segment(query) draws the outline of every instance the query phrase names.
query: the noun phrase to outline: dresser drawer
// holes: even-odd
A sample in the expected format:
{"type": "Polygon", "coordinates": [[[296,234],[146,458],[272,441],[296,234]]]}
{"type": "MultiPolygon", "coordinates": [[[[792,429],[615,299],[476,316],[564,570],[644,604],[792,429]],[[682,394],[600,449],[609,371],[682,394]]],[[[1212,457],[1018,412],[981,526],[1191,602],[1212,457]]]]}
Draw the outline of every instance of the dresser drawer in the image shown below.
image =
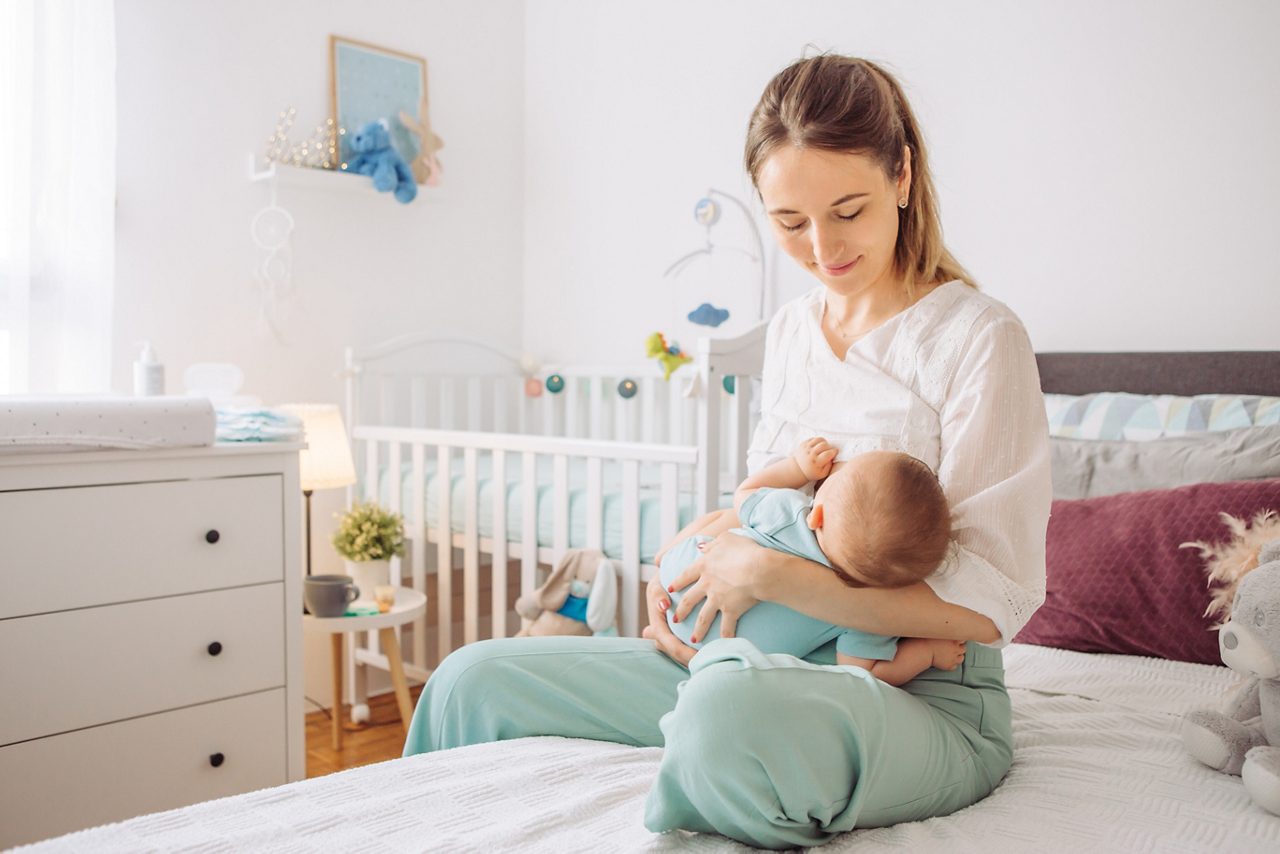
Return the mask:
{"type": "Polygon", "coordinates": [[[0,621],[0,745],[280,686],[285,682],[283,583],[277,583],[0,621]],[[222,645],[216,655],[210,653],[211,643],[222,645]]]}
{"type": "Polygon", "coordinates": [[[283,575],[282,478],[277,475],[0,492],[0,538],[4,551],[0,563],[0,579],[5,591],[0,600],[0,618],[280,580],[283,575]]]}
{"type": "Polygon", "coordinates": [[[0,748],[0,799],[4,820],[0,822],[0,849],[151,812],[286,783],[286,719],[284,691],[279,689],[30,741],[0,748]],[[210,758],[222,753],[222,762],[216,768],[210,758]]]}

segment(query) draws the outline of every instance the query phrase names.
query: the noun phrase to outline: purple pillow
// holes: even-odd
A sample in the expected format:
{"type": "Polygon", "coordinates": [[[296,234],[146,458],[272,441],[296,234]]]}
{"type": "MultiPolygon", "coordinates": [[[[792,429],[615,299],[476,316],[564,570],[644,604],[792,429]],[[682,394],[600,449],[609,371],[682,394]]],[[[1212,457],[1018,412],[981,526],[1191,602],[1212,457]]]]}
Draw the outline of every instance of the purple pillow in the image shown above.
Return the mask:
{"type": "Polygon", "coordinates": [[[1047,533],[1047,600],[1014,640],[1019,642],[1059,647],[1078,651],[1131,654],[1220,665],[1216,631],[1210,630],[1215,620],[1202,616],[1209,599],[1203,563],[1196,549],[1179,549],[1180,544],[1194,540],[1223,541],[1231,534],[1219,517],[1220,512],[1246,518],[1263,509],[1280,509],[1280,479],[1217,483],[1202,483],[1173,489],[1132,492],[1097,498],[1054,501],[1047,533]]]}

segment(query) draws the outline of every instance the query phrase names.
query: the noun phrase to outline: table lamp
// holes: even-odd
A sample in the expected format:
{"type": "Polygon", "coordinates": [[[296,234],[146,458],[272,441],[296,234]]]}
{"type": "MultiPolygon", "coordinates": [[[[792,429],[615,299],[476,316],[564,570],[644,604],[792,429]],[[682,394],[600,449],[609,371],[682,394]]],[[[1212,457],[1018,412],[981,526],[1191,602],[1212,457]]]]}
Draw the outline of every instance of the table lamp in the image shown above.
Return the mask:
{"type": "Polygon", "coordinates": [[[300,484],[306,500],[306,575],[311,576],[311,495],[316,490],[342,488],[357,482],[348,439],[338,406],[326,404],[286,404],[278,408],[299,417],[303,422],[307,447],[300,455],[300,484]]]}

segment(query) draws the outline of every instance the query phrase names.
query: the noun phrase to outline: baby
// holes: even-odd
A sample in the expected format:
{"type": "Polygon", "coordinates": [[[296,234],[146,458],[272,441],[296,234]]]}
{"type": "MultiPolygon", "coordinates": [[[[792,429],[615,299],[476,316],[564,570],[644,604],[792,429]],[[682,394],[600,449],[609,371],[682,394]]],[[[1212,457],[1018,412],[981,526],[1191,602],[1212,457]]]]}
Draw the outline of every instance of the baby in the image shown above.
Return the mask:
{"type": "MultiPolygon", "coordinates": [[[[950,542],[950,513],[940,484],[928,466],[908,454],[880,451],[860,454],[843,464],[832,466],[838,450],[820,437],[805,442],[790,456],[745,479],[735,494],[735,509],[707,514],[685,528],[657,558],[662,584],[667,587],[699,556],[698,545],[729,529],[769,547],[825,564],[850,586],[901,587],[920,581],[940,566],[950,542]],[[812,500],[798,490],[813,481],[821,481],[812,500]]],[[[838,664],[860,666],[891,685],[903,685],[930,667],[952,670],[964,659],[965,644],[961,641],[884,637],[828,624],[775,603],[761,602],[740,617],[735,633],[766,653],[782,653],[803,657],[836,638],[838,664]]],[[[675,612],[682,593],[675,591],[666,617],[675,635],[695,648],[719,636],[719,614],[703,638],[690,636],[701,602],[683,621],[675,622],[675,612]]]]}

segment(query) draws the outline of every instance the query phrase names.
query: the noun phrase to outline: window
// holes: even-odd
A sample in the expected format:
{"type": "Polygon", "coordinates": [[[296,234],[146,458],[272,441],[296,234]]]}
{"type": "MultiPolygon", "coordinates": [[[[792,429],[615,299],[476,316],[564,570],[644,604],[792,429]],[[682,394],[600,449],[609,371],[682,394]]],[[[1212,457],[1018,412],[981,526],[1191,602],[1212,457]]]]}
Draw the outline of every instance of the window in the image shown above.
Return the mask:
{"type": "Polygon", "coordinates": [[[0,4],[0,199],[0,393],[108,391],[110,382],[111,297],[113,288],[116,119],[114,5],[100,0],[8,0],[0,4]]]}

